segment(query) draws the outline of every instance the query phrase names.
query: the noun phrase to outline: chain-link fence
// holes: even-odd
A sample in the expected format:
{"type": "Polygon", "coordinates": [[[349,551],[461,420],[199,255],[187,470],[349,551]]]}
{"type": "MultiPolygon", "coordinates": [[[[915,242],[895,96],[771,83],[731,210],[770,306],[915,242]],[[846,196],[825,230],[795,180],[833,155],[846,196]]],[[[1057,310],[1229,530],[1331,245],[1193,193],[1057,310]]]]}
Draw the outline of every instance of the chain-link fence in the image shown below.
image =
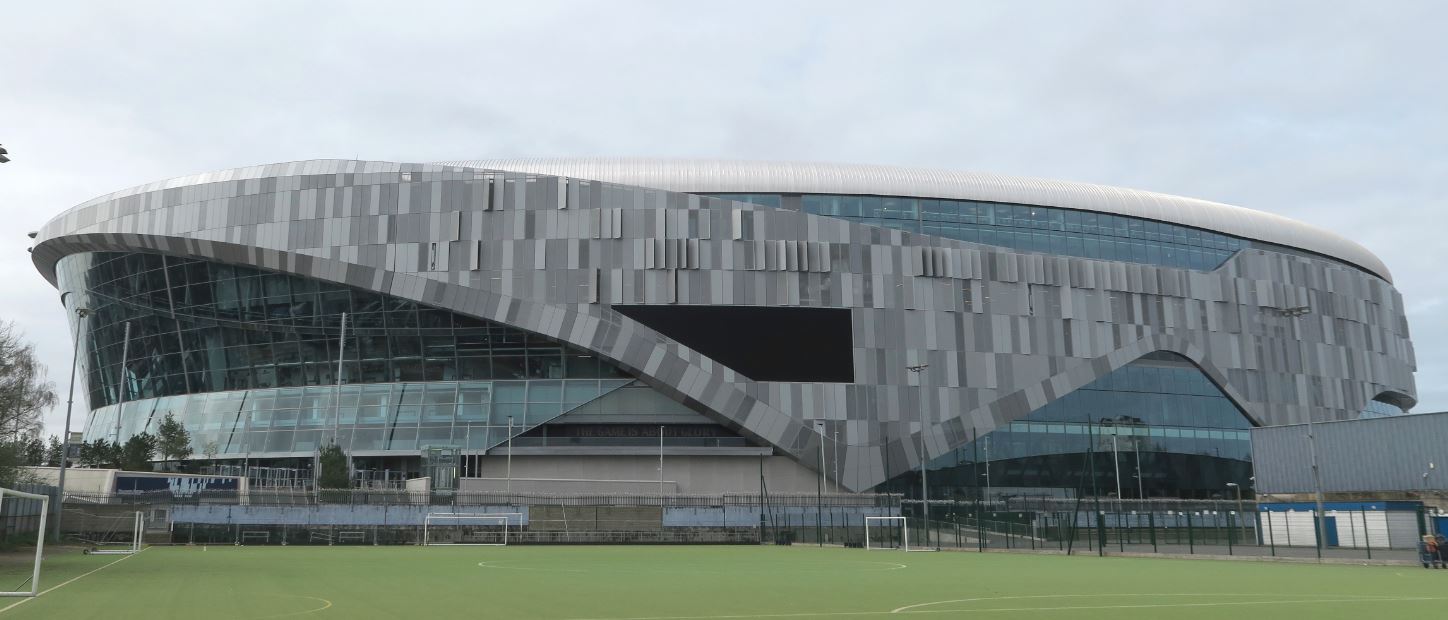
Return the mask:
{"type": "MultiPolygon", "coordinates": [[[[24,498],[17,496],[6,496],[0,504],[0,541],[8,541],[12,539],[34,543],[34,534],[39,528],[43,509],[41,500],[24,498]]],[[[13,490],[35,494],[49,495],[53,504],[56,495],[56,487],[50,485],[33,483],[20,483],[13,486],[13,490]]]]}
{"type": "MultiPolygon", "coordinates": [[[[146,515],[148,541],[188,544],[416,544],[423,541],[423,528],[429,514],[483,516],[508,514],[511,543],[625,544],[630,543],[745,544],[776,543],[858,544],[863,538],[865,517],[900,515],[899,495],[847,494],[597,495],[556,495],[529,493],[448,493],[393,490],[284,491],[265,489],[243,494],[232,492],[203,492],[182,498],[167,494],[71,495],[67,504],[66,535],[77,540],[104,540],[119,517],[141,511],[146,515]]],[[[464,526],[482,532],[497,525],[473,524],[464,526]]]]}
{"type": "MultiPolygon", "coordinates": [[[[68,537],[103,540],[127,514],[145,513],[148,541],[207,544],[419,544],[427,514],[507,515],[510,543],[631,544],[796,544],[863,545],[866,517],[905,516],[912,547],[970,550],[1014,550],[1064,553],[1205,555],[1414,561],[1418,539],[1446,527],[1420,504],[1384,502],[1347,507],[1332,502],[1318,520],[1313,506],[1222,500],[1146,500],[1023,498],[985,502],[932,500],[927,515],[921,502],[887,494],[771,494],[673,495],[406,492],[401,490],[347,490],[314,492],[262,489],[248,493],[210,492],[184,497],[145,494],[68,497],[65,525],[68,537]]],[[[455,525],[459,538],[489,535],[490,524],[455,525]]]]}
{"type": "Polygon", "coordinates": [[[928,516],[919,500],[904,500],[902,510],[907,517],[914,545],[955,549],[1052,551],[1063,553],[1199,555],[1418,561],[1418,543],[1425,534],[1442,533],[1441,519],[1421,504],[1393,502],[1329,503],[1320,516],[1315,506],[1208,500],[1155,500],[1133,501],[1040,498],[990,502],[931,501],[928,516]]]}

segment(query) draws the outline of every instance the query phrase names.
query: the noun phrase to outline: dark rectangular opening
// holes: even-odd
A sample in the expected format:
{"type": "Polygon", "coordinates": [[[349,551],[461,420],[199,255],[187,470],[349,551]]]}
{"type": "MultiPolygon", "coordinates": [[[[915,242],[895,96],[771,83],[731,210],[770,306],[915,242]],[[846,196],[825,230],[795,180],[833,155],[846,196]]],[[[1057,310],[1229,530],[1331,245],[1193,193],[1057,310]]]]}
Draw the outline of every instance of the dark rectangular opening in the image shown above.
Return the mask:
{"type": "Polygon", "coordinates": [[[621,305],[612,307],[621,313],[706,356],[756,381],[815,382],[853,382],[853,367],[851,321],[849,309],[733,306],[621,305]]]}

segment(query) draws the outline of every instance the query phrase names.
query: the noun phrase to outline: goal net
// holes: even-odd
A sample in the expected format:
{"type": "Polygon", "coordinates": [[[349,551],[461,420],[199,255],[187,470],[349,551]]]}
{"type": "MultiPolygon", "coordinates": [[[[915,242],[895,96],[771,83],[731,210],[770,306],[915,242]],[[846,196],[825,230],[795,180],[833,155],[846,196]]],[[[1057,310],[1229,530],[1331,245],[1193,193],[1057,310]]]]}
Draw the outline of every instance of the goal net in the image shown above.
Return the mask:
{"type": "Polygon", "coordinates": [[[100,525],[105,529],[96,529],[91,532],[92,539],[87,541],[93,546],[85,552],[94,555],[129,555],[139,552],[144,535],[144,516],[142,511],[117,515],[89,515],[93,527],[100,525]]]}
{"type": "MultiPolygon", "coordinates": [[[[6,502],[13,502],[17,500],[28,500],[39,501],[38,524],[36,531],[35,553],[32,561],[31,574],[29,579],[17,586],[17,590],[0,592],[0,596],[7,597],[31,597],[36,596],[39,590],[39,581],[50,498],[48,495],[29,493],[0,487],[0,513],[3,513],[6,502]],[[29,589],[24,589],[28,583],[29,589]]],[[[15,511],[11,514],[23,514],[23,511],[15,511]]]]}
{"type": "Polygon", "coordinates": [[[909,542],[909,531],[906,518],[902,516],[885,516],[881,517],[869,516],[865,518],[865,550],[879,550],[884,549],[910,551],[909,542]]]}
{"type": "Polygon", "coordinates": [[[422,545],[454,545],[503,546],[508,544],[510,531],[521,525],[522,513],[428,513],[425,517],[422,541],[422,545]]]}

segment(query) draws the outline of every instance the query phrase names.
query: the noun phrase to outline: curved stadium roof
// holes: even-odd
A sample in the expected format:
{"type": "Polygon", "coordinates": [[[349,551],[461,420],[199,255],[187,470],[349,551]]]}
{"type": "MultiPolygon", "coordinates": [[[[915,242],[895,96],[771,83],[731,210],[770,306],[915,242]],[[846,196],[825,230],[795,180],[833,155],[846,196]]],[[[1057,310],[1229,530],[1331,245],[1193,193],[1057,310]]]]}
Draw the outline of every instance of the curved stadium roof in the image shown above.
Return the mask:
{"type": "Polygon", "coordinates": [[[1139,190],[1083,183],[948,170],[874,165],[652,158],[510,158],[438,162],[446,165],[571,177],[689,193],[781,193],[870,195],[991,201],[1110,213],[1184,225],[1300,249],[1354,264],[1391,282],[1391,275],[1385,264],[1362,245],[1323,229],[1274,214],[1208,201],[1139,190]]]}

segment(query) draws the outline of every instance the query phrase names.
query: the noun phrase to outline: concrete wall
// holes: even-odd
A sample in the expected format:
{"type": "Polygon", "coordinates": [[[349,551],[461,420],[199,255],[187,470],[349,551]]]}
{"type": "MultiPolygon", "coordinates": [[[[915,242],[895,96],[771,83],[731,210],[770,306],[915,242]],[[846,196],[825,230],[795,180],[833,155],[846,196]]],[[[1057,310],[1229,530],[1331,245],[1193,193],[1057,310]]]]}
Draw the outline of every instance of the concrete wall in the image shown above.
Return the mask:
{"type": "MultiPolygon", "coordinates": [[[[245,496],[249,490],[248,479],[232,476],[219,476],[165,472],[136,472],[113,469],[103,469],[67,467],[65,490],[68,496],[87,495],[112,495],[118,493],[117,484],[118,477],[125,480],[133,478],[150,478],[166,480],[173,493],[177,495],[189,495],[209,480],[236,480],[236,490],[241,496],[245,496]]],[[[26,468],[38,477],[41,482],[58,487],[59,467],[36,466],[26,468]]]]}
{"type": "MultiPolygon", "coordinates": [[[[427,513],[448,512],[447,506],[377,505],[254,506],[204,505],[175,505],[170,508],[168,520],[172,523],[267,525],[398,526],[422,526],[427,513]]],[[[529,506],[470,506],[458,511],[473,514],[508,514],[508,523],[513,526],[528,525],[529,506]]]]}
{"type": "MultiPolygon", "coordinates": [[[[659,493],[658,456],[525,456],[515,455],[512,459],[512,483],[508,486],[506,456],[483,457],[482,477],[460,479],[459,492],[502,491],[509,487],[512,491],[558,494],[603,493],[653,494],[659,493]]],[[[785,457],[693,456],[666,456],[664,460],[664,493],[671,494],[759,493],[760,487],[760,459],[762,458],[769,493],[812,493],[816,491],[818,474],[785,457]]]]}
{"type": "MultiPolygon", "coordinates": [[[[1327,493],[1448,490],[1448,413],[1433,413],[1315,424],[1323,491],[1327,493]]],[[[1314,490],[1307,424],[1256,428],[1251,431],[1256,488],[1259,493],[1308,493],[1314,490]]]]}
{"type": "MultiPolygon", "coordinates": [[[[110,469],[96,469],[67,467],[65,489],[68,494],[91,495],[108,495],[114,493],[114,479],[118,470],[110,469]]],[[[59,467],[28,467],[29,472],[34,473],[43,484],[58,485],[59,479],[59,467]]]]}

